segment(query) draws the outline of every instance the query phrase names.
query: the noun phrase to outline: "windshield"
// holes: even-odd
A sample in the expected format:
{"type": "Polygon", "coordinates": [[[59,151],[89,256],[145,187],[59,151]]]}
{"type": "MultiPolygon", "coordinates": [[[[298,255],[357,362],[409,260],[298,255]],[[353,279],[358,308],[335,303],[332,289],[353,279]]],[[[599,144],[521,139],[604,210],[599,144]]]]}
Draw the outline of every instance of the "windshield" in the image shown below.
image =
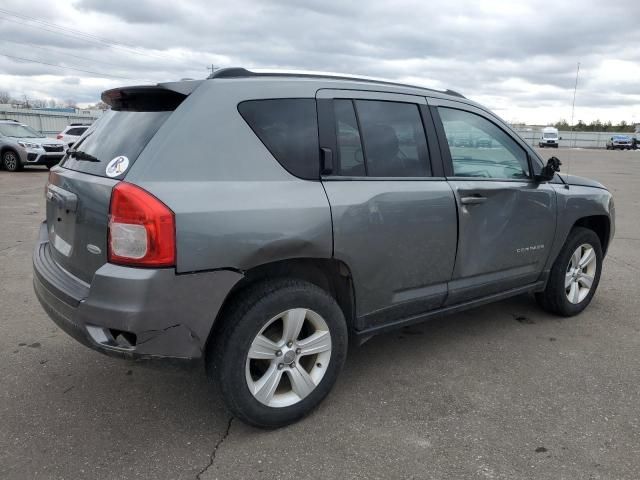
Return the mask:
{"type": "Polygon", "coordinates": [[[630,137],[626,136],[613,136],[614,140],[625,141],[629,141],[630,139],[630,137]]]}
{"type": "Polygon", "coordinates": [[[16,123],[17,124],[0,124],[0,133],[5,136],[11,137],[22,138],[43,138],[44,136],[40,134],[30,127],[29,126],[16,123]]]}
{"type": "Polygon", "coordinates": [[[544,133],[543,136],[545,138],[556,138],[557,136],[557,134],[555,133],[544,133]]]}
{"type": "Polygon", "coordinates": [[[61,165],[66,168],[95,175],[105,176],[107,164],[116,157],[123,156],[127,158],[131,166],[147,144],[166,120],[173,113],[169,111],[144,112],[134,111],[122,111],[110,110],[103,114],[83,135],[68,152],[61,165]]]}

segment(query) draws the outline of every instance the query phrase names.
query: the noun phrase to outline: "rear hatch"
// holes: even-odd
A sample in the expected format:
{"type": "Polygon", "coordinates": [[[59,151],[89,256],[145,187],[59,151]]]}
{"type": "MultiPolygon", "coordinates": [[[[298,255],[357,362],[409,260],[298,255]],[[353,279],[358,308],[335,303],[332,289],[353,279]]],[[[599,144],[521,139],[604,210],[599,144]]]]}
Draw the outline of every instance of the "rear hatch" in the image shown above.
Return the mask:
{"type": "MultiPolygon", "coordinates": [[[[60,166],[51,171],[46,191],[46,207],[48,232],[52,256],[61,267],[85,282],[90,283],[96,270],[107,262],[107,243],[110,199],[113,187],[126,176],[128,170],[163,124],[189,93],[182,83],[144,87],[129,87],[103,92],[102,99],[113,108],[106,112],[87,130],[67,153],[60,166]],[[170,88],[175,85],[183,86],[176,91],[170,88]]],[[[194,88],[200,82],[191,82],[194,88]]]]}

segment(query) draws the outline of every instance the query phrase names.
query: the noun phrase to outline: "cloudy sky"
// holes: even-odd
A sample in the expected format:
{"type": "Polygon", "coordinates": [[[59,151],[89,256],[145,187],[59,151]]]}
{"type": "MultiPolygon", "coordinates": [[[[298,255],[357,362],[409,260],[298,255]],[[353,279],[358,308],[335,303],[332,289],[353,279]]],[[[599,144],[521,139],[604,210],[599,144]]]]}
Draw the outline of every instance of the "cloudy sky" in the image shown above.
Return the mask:
{"type": "Polygon", "coordinates": [[[72,99],[81,104],[98,102],[101,90],[120,85],[206,77],[208,65],[293,68],[343,72],[388,78],[438,88],[450,88],[484,104],[508,120],[543,123],[570,118],[577,61],[581,63],[575,119],[640,122],[640,0],[522,1],[377,0],[354,2],[343,0],[202,1],[130,0],[3,0],[0,4],[0,90],[6,90],[16,97],[72,99]]]}

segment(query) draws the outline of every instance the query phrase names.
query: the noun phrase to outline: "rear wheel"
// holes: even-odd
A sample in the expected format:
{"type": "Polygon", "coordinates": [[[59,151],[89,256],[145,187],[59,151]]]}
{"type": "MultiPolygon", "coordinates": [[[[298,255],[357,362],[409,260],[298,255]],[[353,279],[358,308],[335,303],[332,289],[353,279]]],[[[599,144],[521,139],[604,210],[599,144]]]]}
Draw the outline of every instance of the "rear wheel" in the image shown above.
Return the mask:
{"type": "Polygon", "coordinates": [[[264,428],[277,428],[297,421],[318,405],[331,389],[342,367],[346,356],[348,336],[346,323],[341,309],[329,294],[315,285],[300,280],[281,279],[264,282],[243,292],[227,311],[221,328],[212,341],[207,356],[208,374],[219,384],[225,403],[235,416],[249,424],[264,428]]]}
{"type": "Polygon", "coordinates": [[[8,150],[3,154],[2,159],[2,164],[5,169],[9,171],[14,172],[18,171],[22,169],[22,164],[18,155],[13,150],[8,150]]]}
{"type": "Polygon", "coordinates": [[[552,268],[547,285],[544,291],[535,296],[542,307],[550,312],[565,316],[572,316],[581,312],[587,307],[596,291],[600,278],[603,254],[599,238],[592,230],[576,226],[571,232],[552,268]]]}

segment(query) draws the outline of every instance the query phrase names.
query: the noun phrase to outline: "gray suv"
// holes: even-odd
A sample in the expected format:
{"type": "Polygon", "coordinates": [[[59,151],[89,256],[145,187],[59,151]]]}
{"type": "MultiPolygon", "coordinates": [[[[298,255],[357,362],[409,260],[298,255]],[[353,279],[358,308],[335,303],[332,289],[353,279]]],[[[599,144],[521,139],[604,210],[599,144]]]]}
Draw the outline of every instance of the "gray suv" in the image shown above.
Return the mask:
{"type": "Polygon", "coordinates": [[[599,183],[584,178],[558,175],[559,161],[554,157],[545,165],[534,150],[497,116],[461,95],[369,79],[298,73],[256,72],[235,68],[218,70],[208,79],[104,91],[102,99],[112,107],[84,134],[50,175],[46,189],[46,215],[33,256],[35,292],[47,313],[66,332],[85,345],[106,354],[135,359],[156,358],[203,360],[210,377],[218,382],[228,409],[245,422],[265,428],[282,426],[303,417],[327,395],[344,363],[348,345],[361,343],[376,334],[523,293],[533,292],[543,308],[562,316],[576,315],[589,304],[598,286],[603,259],[614,233],[613,196],[599,183]],[[452,138],[470,139],[459,146],[452,138]]]}

